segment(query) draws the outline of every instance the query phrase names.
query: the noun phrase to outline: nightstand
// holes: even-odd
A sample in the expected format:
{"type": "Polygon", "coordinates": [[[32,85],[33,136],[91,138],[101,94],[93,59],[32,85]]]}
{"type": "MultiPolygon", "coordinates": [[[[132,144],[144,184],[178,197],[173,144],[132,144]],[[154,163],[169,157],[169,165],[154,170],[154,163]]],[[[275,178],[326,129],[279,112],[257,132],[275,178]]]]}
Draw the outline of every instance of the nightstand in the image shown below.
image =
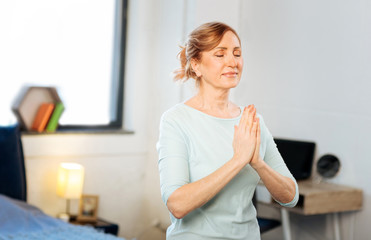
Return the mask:
{"type": "Polygon", "coordinates": [[[91,226],[98,230],[99,231],[117,236],[119,227],[117,224],[109,222],[105,220],[98,218],[96,222],[80,222],[76,220],[71,220],[70,223],[73,224],[78,225],[91,226]]]}

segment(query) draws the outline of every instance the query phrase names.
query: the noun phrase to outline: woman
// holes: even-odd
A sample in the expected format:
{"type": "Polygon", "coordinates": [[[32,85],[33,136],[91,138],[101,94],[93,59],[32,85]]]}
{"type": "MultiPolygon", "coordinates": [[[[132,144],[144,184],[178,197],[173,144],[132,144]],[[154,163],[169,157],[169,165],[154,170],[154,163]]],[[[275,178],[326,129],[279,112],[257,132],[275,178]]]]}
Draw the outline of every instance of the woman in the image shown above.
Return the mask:
{"type": "Polygon", "coordinates": [[[197,240],[214,239],[260,239],[260,234],[252,199],[257,184],[261,179],[275,200],[284,206],[294,207],[298,199],[298,187],[277,149],[272,136],[254,106],[240,107],[229,100],[230,89],[238,85],[242,73],[243,63],[240,40],[234,29],[222,23],[214,22],[201,25],[191,33],[185,46],[180,53],[181,69],[176,71],[175,80],[194,78],[198,87],[198,93],[187,101],[176,105],[163,114],[160,126],[160,136],[157,145],[159,156],[159,167],[162,198],[169,210],[172,224],[167,230],[167,239],[197,240]]]}

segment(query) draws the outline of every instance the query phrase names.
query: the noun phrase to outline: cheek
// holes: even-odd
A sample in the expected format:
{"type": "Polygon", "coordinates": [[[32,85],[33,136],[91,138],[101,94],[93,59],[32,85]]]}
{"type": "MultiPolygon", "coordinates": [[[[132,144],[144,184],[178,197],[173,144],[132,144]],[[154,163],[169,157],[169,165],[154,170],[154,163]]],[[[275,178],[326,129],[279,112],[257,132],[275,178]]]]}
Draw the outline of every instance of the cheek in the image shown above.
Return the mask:
{"type": "Polygon", "coordinates": [[[243,59],[242,56],[238,62],[238,66],[242,71],[243,65],[243,59]]]}
{"type": "Polygon", "coordinates": [[[238,62],[237,64],[239,69],[242,71],[243,67],[243,64],[244,62],[242,57],[238,62]]]}
{"type": "Polygon", "coordinates": [[[244,62],[244,59],[241,55],[241,58],[239,60],[239,64],[242,66],[244,62]]]}
{"type": "Polygon", "coordinates": [[[215,74],[219,72],[223,69],[223,64],[217,61],[209,61],[206,65],[205,63],[205,68],[207,73],[211,74],[215,74]]]}

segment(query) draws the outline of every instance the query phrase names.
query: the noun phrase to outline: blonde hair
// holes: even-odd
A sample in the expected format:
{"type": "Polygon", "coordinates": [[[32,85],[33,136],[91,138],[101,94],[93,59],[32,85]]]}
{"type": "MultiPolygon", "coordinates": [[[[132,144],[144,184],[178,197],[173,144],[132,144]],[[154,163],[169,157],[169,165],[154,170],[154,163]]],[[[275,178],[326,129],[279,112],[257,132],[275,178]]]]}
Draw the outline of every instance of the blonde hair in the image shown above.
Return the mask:
{"type": "Polygon", "coordinates": [[[194,30],[189,34],[188,39],[184,46],[180,46],[182,50],[177,54],[181,64],[181,68],[174,70],[174,80],[186,81],[190,78],[194,78],[198,83],[200,79],[193,70],[191,64],[191,58],[199,61],[201,60],[202,52],[211,50],[217,46],[221,41],[224,35],[228,31],[233,32],[237,37],[240,42],[240,38],[234,29],[227,25],[223,23],[219,22],[210,22],[204,24],[200,26],[194,30]]]}

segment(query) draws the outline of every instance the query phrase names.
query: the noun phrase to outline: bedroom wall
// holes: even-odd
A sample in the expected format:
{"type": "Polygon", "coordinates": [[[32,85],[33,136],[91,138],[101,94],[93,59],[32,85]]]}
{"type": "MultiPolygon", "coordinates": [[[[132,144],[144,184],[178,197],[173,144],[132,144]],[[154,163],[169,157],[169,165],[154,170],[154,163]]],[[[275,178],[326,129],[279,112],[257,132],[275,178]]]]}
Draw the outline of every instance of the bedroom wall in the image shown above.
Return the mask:
{"type": "MultiPolygon", "coordinates": [[[[55,195],[56,174],[59,161],[80,161],[85,167],[86,173],[84,193],[100,195],[99,216],[120,224],[120,236],[128,238],[137,237],[158,222],[164,229],[169,223],[168,214],[160,198],[155,144],[157,140],[159,118],[164,111],[176,103],[189,97],[193,91],[191,83],[180,85],[172,82],[170,72],[179,66],[175,57],[186,33],[205,21],[220,20],[232,25],[240,32],[243,43],[245,61],[244,76],[239,88],[233,92],[233,100],[242,105],[254,103],[265,118],[266,123],[275,136],[316,141],[318,145],[316,157],[328,152],[336,154],[343,164],[340,174],[332,181],[363,188],[365,201],[363,210],[354,215],[342,214],[341,219],[342,229],[346,240],[350,234],[349,227],[354,223],[355,239],[367,239],[366,217],[370,214],[371,187],[367,185],[369,164],[366,147],[371,144],[369,121],[371,117],[370,106],[370,70],[365,67],[371,60],[371,47],[365,43],[371,42],[371,17],[365,13],[371,10],[370,3],[364,0],[346,1],[302,1],[286,0],[278,2],[270,1],[235,0],[226,2],[222,0],[136,0],[129,3],[129,32],[126,83],[126,124],[136,132],[132,135],[112,134],[62,134],[37,136],[25,135],[23,139],[26,158],[29,202],[40,207],[48,213],[54,215],[65,209],[65,201],[55,195]]],[[[311,240],[318,235],[332,238],[332,223],[330,218],[323,216],[305,218],[292,214],[293,239],[311,240]]],[[[282,236],[279,228],[270,235],[266,235],[263,239],[277,239],[282,236]]],[[[279,216],[273,211],[266,211],[273,216],[279,216]]]]}
{"type": "MultiPolygon", "coordinates": [[[[368,235],[367,219],[371,212],[371,188],[368,183],[371,164],[367,155],[371,131],[369,123],[371,119],[370,105],[371,99],[371,71],[368,67],[371,57],[371,30],[370,3],[364,0],[348,1],[302,1],[286,0],[278,2],[265,0],[261,1],[247,0],[226,1],[205,0],[201,1],[187,1],[187,9],[183,25],[186,33],[203,22],[217,20],[226,22],[236,28],[240,33],[244,50],[245,63],[243,78],[238,88],[233,91],[232,98],[241,105],[255,104],[274,136],[294,139],[315,141],[317,145],[315,160],[326,153],[336,154],[342,163],[341,172],[331,182],[362,188],[364,192],[364,209],[354,214],[344,213],[340,216],[341,231],[344,239],[366,239],[368,235]]],[[[293,239],[299,238],[304,240],[333,238],[333,222],[331,216],[322,215],[307,217],[291,214],[293,239]]],[[[168,217],[157,191],[158,186],[157,165],[157,154],[153,149],[149,153],[149,162],[147,166],[147,188],[145,201],[149,219],[153,222],[159,221],[164,228],[168,223],[168,217]]],[[[173,89],[167,81],[168,72],[174,68],[164,67],[155,83],[173,89]]],[[[162,112],[174,103],[174,97],[169,97],[168,101],[160,106],[155,114],[153,126],[158,126],[158,119],[162,112]]],[[[193,93],[192,84],[182,85],[178,102],[188,98],[193,93]]],[[[174,20],[174,16],[163,15],[163,26],[168,37],[174,36],[166,30],[174,20]]],[[[282,228],[277,229],[262,237],[266,240],[282,238],[282,228]]],[[[279,213],[271,209],[263,209],[265,215],[279,218],[279,213]]],[[[161,62],[167,62],[173,67],[173,62],[168,62],[173,55],[166,53],[161,62]]],[[[153,95],[168,92],[157,88],[153,95]]],[[[163,46],[173,50],[171,43],[165,42],[163,46]]],[[[151,146],[158,140],[153,138],[151,146]]]]}
{"type": "MultiPolygon", "coordinates": [[[[59,162],[77,162],[83,164],[85,168],[85,182],[83,192],[87,194],[95,194],[100,196],[99,203],[98,216],[119,224],[120,228],[120,236],[130,239],[139,236],[146,227],[143,222],[143,211],[142,204],[144,193],[144,177],[148,155],[148,123],[150,119],[149,113],[151,108],[149,96],[150,90],[148,84],[153,80],[153,42],[150,40],[154,38],[157,8],[155,1],[142,0],[130,1],[129,8],[129,22],[125,84],[125,125],[129,130],[133,130],[135,134],[63,134],[41,135],[23,135],[22,139],[25,153],[27,181],[28,187],[28,202],[39,207],[49,214],[54,216],[61,212],[65,211],[65,200],[56,197],[56,177],[59,162]]],[[[75,210],[78,204],[74,200],[70,209],[75,210]]]]}
{"type": "MultiPolygon", "coordinates": [[[[369,152],[371,129],[370,125],[371,115],[371,71],[369,67],[371,59],[371,16],[371,5],[369,1],[360,0],[352,1],[294,1],[288,0],[277,2],[265,0],[261,1],[243,1],[244,13],[241,17],[241,33],[247,47],[245,53],[246,64],[243,80],[236,92],[236,98],[240,104],[255,103],[274,136],[315,141],[317,145],[315,160],[327,153],[335,154],[343,164],[340,173],[331,182],[362,188],[364,192],[363,210],[353,214],[345,213],[341,215],[341,230],[345,239],[367,239],[369,234],[367,221],[371,213],[371,191],[369,170],[371,166],[369,152]]],[[[331,240],[333,237],[331,217],[319,216],[308,218],[293,214],[292,219],[295,223],[293,239],[310,239],[319,239],[318,236],[326,236],[331,240]]]]}

